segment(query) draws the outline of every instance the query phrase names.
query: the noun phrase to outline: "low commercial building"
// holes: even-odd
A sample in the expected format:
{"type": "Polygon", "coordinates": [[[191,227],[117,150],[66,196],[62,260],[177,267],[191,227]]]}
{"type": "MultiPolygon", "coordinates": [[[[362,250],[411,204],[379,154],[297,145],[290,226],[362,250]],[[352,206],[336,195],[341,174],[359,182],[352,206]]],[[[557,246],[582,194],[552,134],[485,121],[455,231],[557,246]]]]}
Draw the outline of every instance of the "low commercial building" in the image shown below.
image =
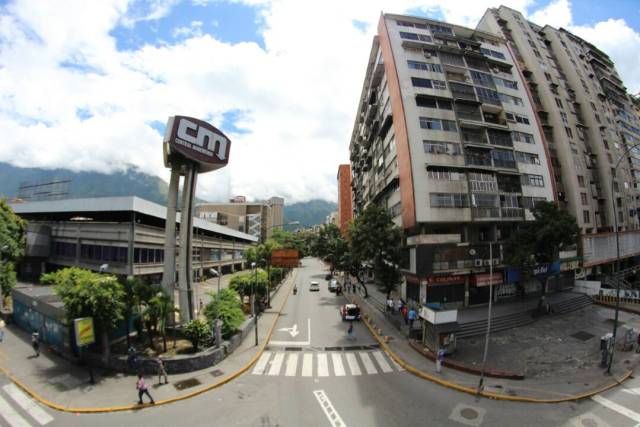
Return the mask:
{"type": "MultiPolygon", "coordinates": [[[[152,283],[160,283],[163,270],[166,207],[137,197],[107,197],[101,198],[74,199],[33,202],[12,205],[13,211],[28,222],[26,252],[18,267],[19,278],[26,281],[37,281],[42,273],[65,267],[74,266],[98,271],[106,264],[106,271],[113,274],[137,276],[152,283]]],[[[248,234],[200,219],[195,217],[193,239],[193,272],[195,279],[207,275],[211,268],[218,270],[219,266],[223,273],[243,268],[246,261],[244,254],[247,248],[257,243],[258,239],[248,234]]]]}

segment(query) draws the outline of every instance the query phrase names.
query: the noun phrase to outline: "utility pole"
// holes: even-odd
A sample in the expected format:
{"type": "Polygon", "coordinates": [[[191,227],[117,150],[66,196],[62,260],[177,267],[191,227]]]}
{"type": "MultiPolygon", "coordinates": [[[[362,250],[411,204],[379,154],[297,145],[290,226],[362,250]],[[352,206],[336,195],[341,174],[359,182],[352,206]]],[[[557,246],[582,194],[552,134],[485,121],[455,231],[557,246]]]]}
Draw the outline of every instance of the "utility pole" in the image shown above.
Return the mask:
{"type": "Polygon", "coordinates": [[[252,267],[254,270],[254,283],[251,301],[251,306],[252,314],[254,318],[255,341],[256,347],[258,344],[258,323],[257,316],[258,314],[255,306],[256,300],[255,295],[256,297],[257,283],[257,267],[255,262],[253,262],[252,267]]]}
{"type": "Polygon", "coordinates": [[[486,334],[484,347],[484,351],[482,363],[481,373],[477,389],[476,394],[479,395],[483,388],[483,383],[486,365],[490,335],[491,323],[492,311],[493,289],[493,285],[492,281],[493,277],[493,264],[492,241],[489,244],[489,257],[490,261],[489,270],[490,277],[489,278],[489,300],[488,313],[486,334]]]}

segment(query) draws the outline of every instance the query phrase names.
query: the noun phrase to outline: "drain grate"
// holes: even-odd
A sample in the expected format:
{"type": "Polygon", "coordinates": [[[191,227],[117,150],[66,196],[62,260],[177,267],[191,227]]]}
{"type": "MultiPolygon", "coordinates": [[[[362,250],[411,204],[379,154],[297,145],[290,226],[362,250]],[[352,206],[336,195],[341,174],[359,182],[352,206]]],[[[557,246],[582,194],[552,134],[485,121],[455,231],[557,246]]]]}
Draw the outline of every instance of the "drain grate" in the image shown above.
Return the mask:
{"type": "Polygon", "coordinates": [[[287,351],[302,351],[302,348],[300,347],[285,347],[284,350],[287,351]]]}
{"type": "Polygon", "coordinates": [[[585,331],[580,331],[570,335],[570,336],[577,339],[582,341],[586,341],[594,337],[594,335],[585,331]]]}
{"type": "Polygon", "coordinates": [[[217,369],[209,373],[213,376],[216,377],[223,375],[223,371],[219,369],[217,369]]]}
{"type": "Polygon", "coordinates": [[[201,383],[198,379],[194,378],[191,378],[184,380],[174,383],[174,387],[179,390],[183,390],[192,387],[196,386],[201,384],[201,383]]]}

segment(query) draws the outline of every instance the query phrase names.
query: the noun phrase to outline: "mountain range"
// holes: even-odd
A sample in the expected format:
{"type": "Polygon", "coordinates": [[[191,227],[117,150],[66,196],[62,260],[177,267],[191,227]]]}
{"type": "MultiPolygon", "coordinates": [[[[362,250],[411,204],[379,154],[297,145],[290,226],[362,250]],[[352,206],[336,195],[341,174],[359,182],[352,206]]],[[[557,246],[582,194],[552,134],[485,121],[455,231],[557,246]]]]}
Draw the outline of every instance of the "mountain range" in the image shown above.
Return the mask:
{"type": "MultiPolygon", "coordinates": [[[[120,196],[136,196],[165,206],[168,184],[159,177],[147,174],[134,167],[121,171],[108,174],[97,172],[76,172],[66,169],[20,168],[4,162],[0,162],[0,197],[14,198],[18,196],[19,187],[45,183],[55,181],[68,181],[68,184],[62,184],[52,190],[68,193],[63,197],[70,198],[120,196]]],[[[284,217],[284,223],[298,221],[301,227],[309,227],[316,224],[324,223],[326,216],[337,208],[336,203],[316,199],[305,202],[299,202],[288,205],[285,200],[284,217]]]]}

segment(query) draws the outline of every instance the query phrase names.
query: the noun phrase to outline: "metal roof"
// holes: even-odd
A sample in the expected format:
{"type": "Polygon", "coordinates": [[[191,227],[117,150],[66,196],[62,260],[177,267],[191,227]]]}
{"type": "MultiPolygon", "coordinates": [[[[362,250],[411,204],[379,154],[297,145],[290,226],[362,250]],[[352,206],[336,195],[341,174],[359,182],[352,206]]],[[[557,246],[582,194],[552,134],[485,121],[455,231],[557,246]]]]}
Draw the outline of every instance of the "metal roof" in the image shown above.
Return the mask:
{"type": "MultiPolygon", "coordinates": [[[[166,207],[135,196],[126,196],[122,197],[109,197],[37,201],[25,203],[12,204],[11,207],[16,214],[24,214],[66,212],[75,212],[79,213],[129,211],[136,212],[166,220],[166,207]]],[[[193,222],[194,227],[224,235],[254,242],[258,242],[258,238],[248,234],[194,217],[193,222]]],[[[177,222],[180,222],[181,213],[177,213],[177,222]]]]}

